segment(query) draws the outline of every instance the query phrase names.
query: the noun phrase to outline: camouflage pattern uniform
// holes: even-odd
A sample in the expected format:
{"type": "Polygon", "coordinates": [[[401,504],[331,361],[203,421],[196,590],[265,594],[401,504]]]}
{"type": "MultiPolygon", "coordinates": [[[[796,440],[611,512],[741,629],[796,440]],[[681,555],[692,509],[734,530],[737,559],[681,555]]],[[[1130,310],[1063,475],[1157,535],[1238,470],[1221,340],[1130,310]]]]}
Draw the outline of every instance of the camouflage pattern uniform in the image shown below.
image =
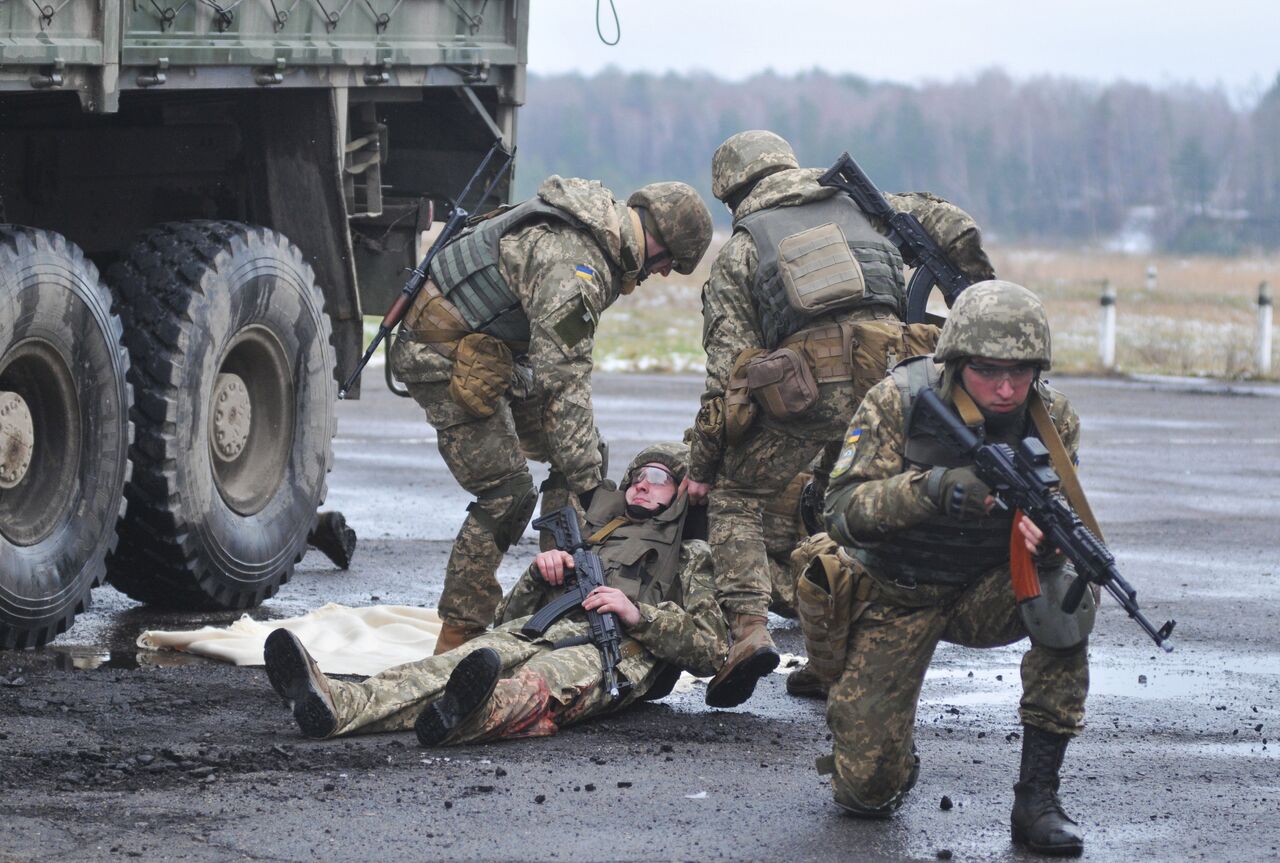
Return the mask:
{"type": "MultiPolygon", "coordinates": [[[[727,614],[764,615],[770,602],[770,569],[761,528],[765,506],[831,442],[838,441],[872,376],[867,382],[820,383],[818,401],[801,416],[791,421],[778,421],[762,414],[741,444],[728,446],[722,436],[701,434],[694,437],[690,478],[714,485],[709,497],[710,540],[715,560],[717,588],[727,614]]],[[[749,287],[755,277],[758,255],[750,234],[738,230],[720,250],[703,291],[703,343],[707,356],[707,377],[701,401],[705,412],[709,403],[722,402],[733,365],[742,351],[765,346],[749,287]]],[[[957,208],[928,194],[887,195],[893,207],[917,215],[934,236],[955,248],[977,247],[958,257],[977,273],[991,272],[972,220],[957,208]]],[[[735,222],[765,208],[797,206],[830,198],[835,190],[817,186],[818,169],[793,169],[764,177],[734,211],[735,222]]],[[[880,306],[837,313],[839,320],[898,320],[897,311],[880,306]]]]}
{"type": "MultiPolygon", "coordinates": [[[[553,176],[539,186],[538,199],[575,217],[583,229],[549,218],[526,223],[500,239],[498,266],[503,280],[515,292],[531,326],[528,345],[512,345],[518,366],[527,370],[500,399],[494,414],[479,419],[455,402],[448,390],[454,361],[404,327],[391,354],[394,372],[407,386],[437,432],[439,452],[459,484],[478,499],[470,505],[450,555],[439,610],[445,624],[473,634],[486,628],[502,594],[495,574],[511,538],[519,537],[529,515],[512,516],[534,487],[526,460],[550,462],[553,474],[544,489],[543,511],[554,510],[602,483],[602,457],[593,412],[590,381],[595,327],[602,312],[643,278],[645,239],[640,216],[598,182],[553,176]],[[505,538],[495,537],[495,523],[510,527],[505,538]]],[[[691,271],[709,241],[710,215],[698,200],[704,219],[666,227],[689,237],[707,237],[691,262],[677,258],[676,270],[691,271]]],[[[677,184],[653,184],[660,189],[677,184]]]]}
{"type": "MultiPolygon", "coordinates": [[[[836,801],[858,815],[887,815],[899,806],[919,770],[912,737],[917,703],[925,674],[939,640],[976,648],[1010,644],[1027,637],[1010,584],[1009,543],[1013,514],[996,510],[976,521],[960,521],[942,513],[930,483],[931,465],[917,456],[930,444],[908,429],[904,406],[908,365],[921,364],[931,384],[946,400],[959,380],[926,357],[909,360],[868,392],[849,425],[844,448],[832,472],[824,510],[828,531],[853,569],[855,602],[843,674],[828,693],[828,723],[833,735],[833,790],[836,801]]],[[[1087,645],[1059,651],[1032,642],[1022,661],[1021,722],[1065,739],[1083,728],[1088,679],[1087,645]]],[[[1080,421],[1064,395],[1039,380],[1034,384],[1073,462],[1079,447],[1080,421]]],[[[987,442],[1014,443],[1035,434],[1025,404],[1011,415],[985,420],[987,442]]],[[[944,329],[942,349],[954,361],[963,362],[963,354],[1020,359],[1017,346],[990,343],[958,352],[944,329]]],[[[1011,304],[991,304],[976,285],[971,311],[988,322],[1009,314],[1011,304]]],[[[1056,553],[1036,559],[1041,576],[1071,565],[1056,553]]],[[[959,467],[967,462],[962,459],[932,464],[959,467]]]]}
{"type": "MultiPolygon", "coordinates": [[[[423,707],[440,695],[450,674],[464,656],[483,647],[493,648],[501,656],[502,676],[485,707],[450,736],[448,743],[552,735],[561,727],[635,702],[665,697],[681,669],[702,677],[713,674],[726,651],[727,629],[714,595],[709,546],[700,540],[688,540],[668,559],[676,570],[659,596],[648,594],[656,602],[637,600],[636,584],[624,576],[632,568],[606,569],[606,582],[627,592],[640,610],[640,624],[627,629],[618,670],[633,686],[616,704],[604,686],[600,652],[592,643],[556,648],[555,643],[589,634],[584,613],[566,615],[538,638],[525,637],[519,630],[531,614],[562,591],[546,584],[532,564],[502,602],[496,628],[446,653],[396,667],[359,683],[328,680],[339,734],[411,730],[423,707]]],[[[607,536],[597,547],[603,559],[627,542],[622,527],[607,536]]],[[[661,445],[644,450],[631,467],[653,461],[673,465],[661,445]]],[[[682,518],[686,500],[682,497],[656,518],[682,518]]],[[[650,573],[646,583],[662,582],[663,573],[650,573]]],[[[685,457],[682,453],[677,477],[682,477],[685,457]]]]}

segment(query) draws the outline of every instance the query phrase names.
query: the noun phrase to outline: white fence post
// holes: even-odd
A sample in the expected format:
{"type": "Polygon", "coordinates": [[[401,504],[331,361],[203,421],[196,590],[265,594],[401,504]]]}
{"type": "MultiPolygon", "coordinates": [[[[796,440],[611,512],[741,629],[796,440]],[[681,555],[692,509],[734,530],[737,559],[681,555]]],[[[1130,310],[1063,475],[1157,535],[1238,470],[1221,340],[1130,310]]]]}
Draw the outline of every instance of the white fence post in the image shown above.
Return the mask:
{"type": "Polygon", "coordinates": [[[1116,316],[1116,292],[1110,280],[1104,280],[1100,299],[1100,303],[1102,312],[1099,345],[1100,362],[1105,370],[1113,370],[1115,366],[1116,316]]]}
{"type": "Polygon", "coordinates": [[[1152,292],[1156,290],[1157,286],[1157,268],[1153,263],[1146,268],[1146,278],[1145,287],[1148,292],[1152,292]]]}
{"type": "Polygon", "coordinates": [[[1259,375],[1266,375],[1270,373],[1271,365],[1273,318],[1273,304],[1271,287],[1267,281],[1263,281],[1259,286],[1258,296],[1257,355],[1256,367],[1259,375]]]}

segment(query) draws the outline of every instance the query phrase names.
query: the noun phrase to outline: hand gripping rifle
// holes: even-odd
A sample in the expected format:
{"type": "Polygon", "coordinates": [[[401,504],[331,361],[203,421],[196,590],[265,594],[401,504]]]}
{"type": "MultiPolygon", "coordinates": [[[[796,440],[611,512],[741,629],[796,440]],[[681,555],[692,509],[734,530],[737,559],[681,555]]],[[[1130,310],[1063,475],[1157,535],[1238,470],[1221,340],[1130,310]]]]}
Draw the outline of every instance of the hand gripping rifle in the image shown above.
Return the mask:
{"type": "Polygon", "coordinates": [[[907,288],[906,323],[929,322],[925,309],[934,284],[940,288],[949,309],[963,290],[972,284],[972,280],[955,265],[914,215],[895,210],[848,152],[844,152],[833,166],[817,179],[820,185],[839,189],[851,197],[865,215],[878,219],[886,224],[888,238],[899,250],[905,264],[916,269],[907,288]]]}
{"type": "Polygon", "coordinates": [[[417,297],[429,273],[429,268],[437,253],[447,245],[465,225],[470,213],[462,207],[472,186],[483,174],[496,153],[502,153],[503,160],[492,179],[476,203],[481,203],[489,197],[511,164],[515,154],[514,147],[509,153],[502,149],[502,140],[497,138],[465,186],[443,227],[419,264],[412,270],[400,294],[385,315],[379,326],[378,332],[352,373],[339,389],[337,398],[344,399],[379,345],[401,321],[417,297]]]}
{"type": "Polygon", "coordinates": [[[1066,593],[1061,608],[1064,613],[1074,614],[1089,583],[1099,584],[1109,592],[1139,626],[1167,653],[1173,650],[1168,640],[1176,621],[1170,620],[1157,630],[1138,608],[1136,591],[1122,576],[1110,551],[1082,522],[1058,492],[1059,477],[1051,465],[1049,453],[1042,442],[1035,438],[1024,439],[1017,451],[1005,444],[986,444],[950,410],[932,390],[921,391],[917,402],[929,426],[951,442],[955,449],[973,458],[975,472],[991,489],[1002,505],[1017,507],[1042,530],[1051,546],[1059,548],[1074,565],[1078,576],[1066,593]]]}
{"type": "MultiPolygon", "coordinates": [[[[604,575],[599,556],[588,548],[581,535],[576,512],[571,505],[534,519],[532,526],[538,530],[550,530],[554,535],[556,547],[572,554],[574,561],[572,575],[566,573],[565,592],[533,615],[521,629],[523,635],[540,638],[550,626],[575,608],[579,608],[594,588],[604,585],[604,575]]],[[[615,613],[584,610],[590,627],[589,641],[595,644],[601,652],[605,677],[612,700],[617,700],[620,696],[617,666],[621,659],[622,627],[615,613]]],[[[587,643],[587,639],[576,639],[556,644],[557,647],[587,643]]],[[[624,679],[621,689],[629,689],[631,684],[624,679]]]]}

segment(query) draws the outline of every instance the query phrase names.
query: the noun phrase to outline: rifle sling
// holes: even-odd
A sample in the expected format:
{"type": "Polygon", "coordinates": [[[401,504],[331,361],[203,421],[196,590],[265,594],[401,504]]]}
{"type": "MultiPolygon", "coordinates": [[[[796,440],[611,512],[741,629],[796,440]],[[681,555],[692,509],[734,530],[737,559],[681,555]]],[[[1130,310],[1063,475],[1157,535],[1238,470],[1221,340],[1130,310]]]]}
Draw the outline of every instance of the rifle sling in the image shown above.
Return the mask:
{"type": "Polygon", "coordinates": [[[1042,440],[1049,451],[1052,463],[1059,476],[1063,493],[1087,528],[1101,541],[1105,540],[1081,485],[1074,465],[1057,430],[1052,421],[1042,397],[1038,392],[1032,392],[1029,408],[1033,422],[1042,440]]]}
{"type": "Polygon", "coordinates": [[[617,529],[629,523],[629,519],[624,516],[617,516],[603,526],[590,536],[586,541],[591,545],[597,545],[601,543],[617,529]]]}

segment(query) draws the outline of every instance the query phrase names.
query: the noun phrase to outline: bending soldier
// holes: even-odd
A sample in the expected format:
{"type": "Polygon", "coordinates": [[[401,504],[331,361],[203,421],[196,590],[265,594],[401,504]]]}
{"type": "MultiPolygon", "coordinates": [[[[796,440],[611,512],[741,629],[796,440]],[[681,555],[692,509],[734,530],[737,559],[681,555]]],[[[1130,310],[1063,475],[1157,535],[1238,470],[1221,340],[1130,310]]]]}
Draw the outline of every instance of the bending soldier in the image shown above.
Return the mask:
{"type": "Polygon", "coordinates": [[[929,387],[992,443],[1016,443],[1037,435],[1069,470],[1078,446],[1079,420],[1065,397],[1038,377],[1051,364],[1050,335],[1042,305],[1032,292],[1008,282],[988,281],[970,286],[955,303],[933,356],[908,359],[869,392],[851,422],[826,497],[825,518],[829,536],[841,545],[838,560],[806,570],[797,589],[811,665],[831,683],[826,716],[833,735],[832,784],[836,803],[858,817],[889,817],[916,781],[919,767],[913,744],[914,720],[924,675],[939,640],[978,648],[1009,644],[1030,636],[1030,647],[1022,659],[1022,757],[1011,820],[1013,840],[1045,854],[1079,854],[1083,846],[1082,834],[1058,802],[1059,771],[1068,741],[1082,729],[1088,684],[1087,635],[1092,626],[1096,599],[1089,591],[1075,615],[1062,614],[1059,601],[1075,572],[1058,552],[1039,548],[1040,529],[998,507],[965,458],[955,455],[912,404],[929,387]],[[1010,582],[1012,566],[1035,567],[1045,597],[1059,597],[1058,602],[1016,604],[1010,582]]]}
{"type": "MultiPolygon", "coordinates": [[[[937,329],[921,325],[906,327],[900,320],[904,297],[903,265],[897,249],[849,198],[815,182],[821,170],[801,170],[789,144],[771,131],[748,131],[732,136],[717,149],[712,162],[713,193],[732,210],[734,233],[718,254],[703,292],[703,341],[707,356],[707,382],[695,424],[688,490],[692,503],[707,502],[717,590],[732,628],[732,648],[726,664],[706,690],[708,705],[730,707],[749,699],[757,680],[776,666],[779,656],[765,625],[771,585],[762,520],[764,508],[828,444],[834,461],[841,435],[864,392],[884,376],[891,361],[931,349],[937,329]]],[[[990,278],[991,271],[974,221],[952,205],[926,194],[890,196],[892,205],[915,213],[957,263],[977,278],[990,278]]]]}
{"type": "Polygon", "coordinates": [[[359,683],[330,679],[321,674],[295,636],[283,628],[269,635],[265,651],[268,676],[274,688],[289,704],[303,734],[316,738],[414,728],[424,746],[554,734],[560,727],[643,700],[654,700],[668,695],[682,669],[703,677],[715,672],[727,647],[727,630],[712,588],[709,547],[701,540],[681,540],[688,498],[676,491],[687,470],[687,448],[681,444],[658,444],[643,450],[630,464],[621,491],[597,490],[587,511],[586,526],[605,573],[606,586],[593,591],[583,606],[616,613],[625,631],[619,670],[630,686],[615,703],[606,688],[600,651],[591,642],[581,643],[589,628],[583,612],[567,614],[536,639],[519,631],[529,616],[560,594],[566,566],[572,567],[572,557],[559,550],[542,551],[502,602],[496,628],[448,652],[396,667],[359,683]]]}
{"type": "Polygon", "coordinates": [[[526,459],[550,462],[552,470],[544,489],[544,512],[568,505],[571,493],[584,503],[602,479],[602,451],[592,411],[590,379],[595,326],[602,312],[651,274],[692,273],[711,240],[710,212],[694,190],[681,182],[654,183],[639,189],[624,205],[598,182],[554,176],[543,182],[534,198],[481,219],[442,250],[431,267],[429,280],[406,318],[392,355],[393,368],[436,429],[439,451],[456,480],[477,499],[470,504],[449,558],[439,609],[444,625],[437,647],[441,653],[485,631],[502,593],[494,575],[508,547],[521,536],[532,514],[537,495],[526,459]]]}

